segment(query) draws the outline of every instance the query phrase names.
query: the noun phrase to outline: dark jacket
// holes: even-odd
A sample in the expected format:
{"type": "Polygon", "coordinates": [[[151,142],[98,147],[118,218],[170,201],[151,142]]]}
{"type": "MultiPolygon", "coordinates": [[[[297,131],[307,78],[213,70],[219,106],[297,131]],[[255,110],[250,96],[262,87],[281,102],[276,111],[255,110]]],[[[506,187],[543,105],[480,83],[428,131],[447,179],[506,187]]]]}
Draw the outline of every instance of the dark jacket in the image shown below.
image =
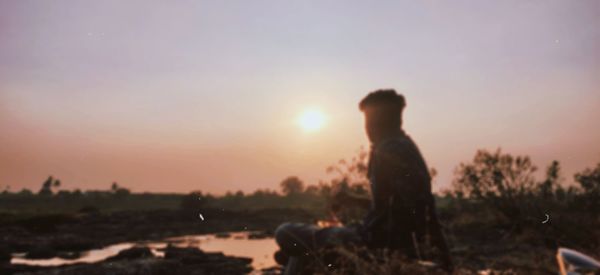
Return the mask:
{"type": "Polygon", "coordinates": [[[440,228],[435,209],[435,202],[431,190],[431,179],[428,168],[418,148],[411,138],[402,131],[395,136],[373,145],[370,156],[368,176],[370,180],[373,199],[371,210],[364,220],[363,225],[364,236],[369,246],[376,248],[388,248],[401,250],[410,257],[423,258],[423,247],[426,241],[426,236],[430,236],[433,245],[447,255],[448,250],[440,228]]]}

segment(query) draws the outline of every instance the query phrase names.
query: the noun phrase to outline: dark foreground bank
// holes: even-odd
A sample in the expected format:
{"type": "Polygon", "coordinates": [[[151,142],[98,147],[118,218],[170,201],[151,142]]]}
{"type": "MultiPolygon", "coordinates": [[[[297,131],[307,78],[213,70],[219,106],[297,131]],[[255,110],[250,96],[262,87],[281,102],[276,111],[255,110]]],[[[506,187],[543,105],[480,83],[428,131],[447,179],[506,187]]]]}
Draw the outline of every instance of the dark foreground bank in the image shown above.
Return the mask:
{"type": "Polygon", "coordinates": [[[231,273],[218,273],[227,274],[243,274],[251,270],[250,259],[228,257],[220,253],[205,253],[195,248],[185,249],[169,247],[163,259],[138,250],[140,257],[122,257],[91,264],[80,264],[58,267],[41,267],[10,264],[11,254],[20,253],[31,259],[68,258],[76,258],[83,252],[104,247],[115,243],[157,240],[176,236],[236,231],[260,231],[267,237],[281,223],[289,219],[311,222],[314,217],[302,210],[282,209],[231,212],[223,209],[205,209],[197,212],[170,210],[142,211],[127,211],[111,213],[86,213],[34,216],[25,218],[4,215],[0,228],[0,266],[1,274],[13,274],[19,272],[44,272],[38,274],[211,274],[213,270],[224,270],[231,273]],[[107,272],[92,273],[102,269],[107,272]]]}

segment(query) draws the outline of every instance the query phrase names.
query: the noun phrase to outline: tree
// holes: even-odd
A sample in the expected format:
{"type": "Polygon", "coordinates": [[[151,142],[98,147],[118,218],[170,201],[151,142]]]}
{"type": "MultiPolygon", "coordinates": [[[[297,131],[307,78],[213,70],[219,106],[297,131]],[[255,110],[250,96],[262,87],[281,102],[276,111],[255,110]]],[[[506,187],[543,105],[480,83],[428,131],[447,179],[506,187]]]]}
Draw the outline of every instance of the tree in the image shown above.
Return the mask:
{"type": "Polygon", "coordinates": [[[24,188],[19,192],[19,195],[25,196],[29,196],[33,194],[33,192],[28,189],[24,188]]]}
{"type": "Polygon", "coordinates": [[[528,156],[518,156],[514,157],[509,154],[503,154],[499,148],[494,152],[490,152],[486,150],[478,150],[472,162],[470,163],[461,163],[455,172],[455,178],[453,182],[454,189],[457,196],[463,196],[483,202],[492,206],[501,212],[507,217],[516,217],[520,215],[522,211],[522,205],[526,201],[525,196],[533,194],[536,184],[533,174],[537,169],[533,164],[528,156]]]}
{"type": "Polygon", "coordinates": [[[319,193],[319,187],[315,185],[310,185],[306,187],[304,193],[310,196],[317,196],[319,193]]]}
{"type": "Polygon", "coordinates": [[[183,211],[197,215],[197,212],[203,208],[207,203],[207,196],[204,196],[202,192],[200,191],[193,191],[187,195],[182,198],[181,202],[180,207],[183,211]]]}
{"type": "MultiPolygon", "coordinates": [[[[52,185],[53,187],[54,180],[52,176],[49,176],[46,181],[44,181],[40,190],[38,193],[38,195],[49,196],[53,194],[52,189],[52,185]]],[[[59,184],[60,186],[60,183],[59,184]]]]}
{"type": "Polygon", "coordinates": [[[329,174],[334,174],[335,176],[332,180],[331,179],[332,183],[337,182],[344,182],[351,186],[355,186],[362,185],[364,189],[368,189],[369,182],[367,177],[368,169],[368,160],[369,153],[362,146],[356,155],[349,160],[342,159],[337,162],[339,163],[327,167],[326,172],[329,174]]]}
{"type": "Polygon", "coordinates": [[[72,193],[73,196],[82,196],[83,194],[83,192],[79,189],[75,189],[72,193]]]}
{"type": "Polygon", "coordinates": [[[473,163],[461,163],[455,172],[456,177],[453,182],[454,188],[461,191],[467,196],[477,199],[483,199],[493,197],[513,197],[518,194],[522,194],[532,190],[535,185],[533,174],[537,169],[532,163],[528,156],[520,156],[514,157],[509,154],[504,154],[498,149],[492,153],[486,150],[478,150],[472,162],[473,163]]]}
{"type": "Polygon", "coordinates": [[[587,210],[595,214],[596,220],[600,215],[600,163],[598,163],[594,169],[588,168],[581,172],[575,174],[575,181],[578,182],[583,190],[583,201],[587,210]]]}
{"type": "Polygon", "coordinates": [[[131,193],[129,189],[119,186],[117,182],[113,182],[111,186],[111,190],[115,196],[119,197],[123,197],[127,196],[131,193]]]}
{"type": "Polygon", "coordinates": [[[298,177],[294,176],[290,176],[282,181],[280,184],[281,189],[284,194],[288,196],[301,193],[304,189],[304,185],[303,183],[298,177]]]}
{"type": "Polygon", "coordinates": [[[5,195],[10,193],[10,187],[11,189],[10,185],[7,185],[3,191],[2,194],[6,194],[5,195]]]}
{"type": "Polygon", "coordinates": [[[67,190],[61,190],[57,192],[56,195],[58,197],[66,198],[71,196],[71,192],[67,190]]]}
{"type": "Polygon", "coordinates": [[[581,172],[575,174],[575,181],[579,183],[583,190],[587,194],[592,194],[596,196],[600,196],[600,163],[598,163],[594,169],[588,168],[581,172]]]}
{"type": "Polygon", "coordinates": [[[546,198],[551,197],[560,190],[562,192],[562,188],[560,185],[561,178],[560,175],[560,165],[558,161],[554,160],[551,164],[546,171],[546,179],[539,184],[538,189],[541,196],[546,198]]]}

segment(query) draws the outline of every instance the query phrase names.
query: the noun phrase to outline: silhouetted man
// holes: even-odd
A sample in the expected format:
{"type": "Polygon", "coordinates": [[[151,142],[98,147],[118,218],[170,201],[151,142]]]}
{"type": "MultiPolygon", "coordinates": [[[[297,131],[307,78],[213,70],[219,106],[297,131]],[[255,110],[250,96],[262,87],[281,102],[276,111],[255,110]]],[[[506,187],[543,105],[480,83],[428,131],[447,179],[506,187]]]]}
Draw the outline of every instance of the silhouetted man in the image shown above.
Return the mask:
{"type": "MultiPolygon", "coordinates": [[[[402,113],[406,104],[404,97],[393,90],[378,90],[369,94],[361,101],[359,106],[365,117],[366,132],[371,144],[368,175],[371,186],[372,199],[370,209],[361,226],[357,229],[338,227],[320,229],[311,225],[295,224],[283,224],[276,230],[276,240],[284,252],[292,256],[300,257],[303,250],[298,248],[315,249],[330,243],[360,243],[374,249],[385,248],[403,252],[406,256],[416,259],[428,259],[431,246],[437,250],[442,264],[448,270],[452,268],[449,252],[436,215],[434,198],[431,191],[431,178],[426,164],[417,147],[410,137],[402,130],[402,113]]],[[[361,199],[345,194],[336,196],[337,200],[362,204],[361,199]]]]}

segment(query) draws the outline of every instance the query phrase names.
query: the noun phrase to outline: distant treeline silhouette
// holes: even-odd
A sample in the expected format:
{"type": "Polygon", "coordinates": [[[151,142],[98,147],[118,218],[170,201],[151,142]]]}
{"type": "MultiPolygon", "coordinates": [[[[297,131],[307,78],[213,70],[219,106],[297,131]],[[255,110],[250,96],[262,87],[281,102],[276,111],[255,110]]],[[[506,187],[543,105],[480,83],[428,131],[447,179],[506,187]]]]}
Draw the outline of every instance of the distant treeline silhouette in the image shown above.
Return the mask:
{"type": "MultiPolygon", "coordinates": [[[[238,192],[228,192],[223,195],[214,195],[200,191],[194,191],[186,195],[172,194],[131,193],[128,189],[114,182],[108,190],[60,190],[61,184],[60,180],[51,176],[43,182],[37,194],[27,189],[12,193],[8,188],[0,194],[0,211],[5,211],[56,212],[64,211],[75,212],[84,207],[110,211],[133,209],[156,209],[163,208],[196,211],[202,208],[219,208],[231,210],[245,210],[271,208],[303,208],[320,216],[327,217],[331,208],[330,202],[333,195],[341,191],[360,196],[369,197],[368,182],[366,178],[368,153],[362,148],[356,156],[348,160],[342,160],[326,169],[332,175],[331,179],[310,185],[305,184],[301,179],[295,176],[287,177],[280,182],[280,191],[265,189],[259,189],[251,193],[238,192]]],[[[553,211],[569,211],[591,214],[593,220],[598,220],[600,209],[600,163],[577,173],[573,176],[574,184],[567,185],[558,161],[553,161],[547,168],[543,180],[537,180],[534,175],[537,169],[528,156],[513,156],[498,149],[494,151],[482,150],[477,151],[472,161],[460,164],[456,169],[451,187],[438,195],[438,206],[443,213],[459,213],[468,209],[489,209],[501,220],[506,220],[516,224],[521,224],[532,218],[536,221],[546,213],[553,211]]],[[[348,222],[356,221],[363,214],[360,209],[355,209],[351,206],[343,207],[334,207],[342,220],[348,222]]],[[[436,176],[433,168],[432,175],[436,176]]]]}

